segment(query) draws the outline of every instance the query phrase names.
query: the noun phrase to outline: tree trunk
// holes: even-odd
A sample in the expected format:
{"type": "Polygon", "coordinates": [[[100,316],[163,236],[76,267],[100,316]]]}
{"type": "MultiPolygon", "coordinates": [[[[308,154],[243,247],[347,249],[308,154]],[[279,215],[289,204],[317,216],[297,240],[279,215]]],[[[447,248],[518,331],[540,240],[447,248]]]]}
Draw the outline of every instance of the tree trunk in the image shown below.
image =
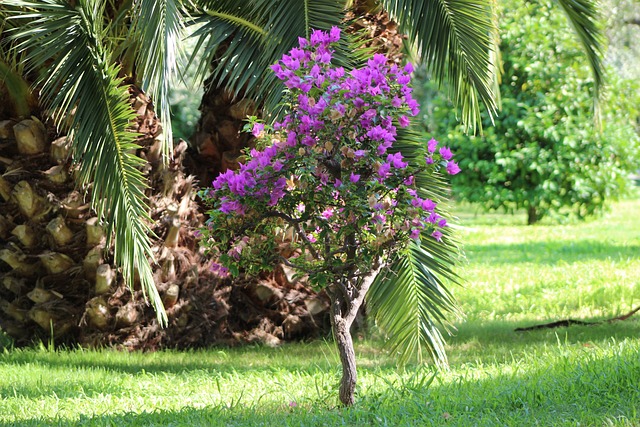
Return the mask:
{"type": "Polygon", "coordinates": [[[355,391],[357,380],[357,374],[355,354],[350,328],[351,325],[347,322],[335,308],[336,303],[332,303],[332,310],[331,317],[334,336],[339,353],[340,359],[342,366],[342,376],[339,391],[339,398],[342,404],[349,407],[355,403],[355,391]]]}
{"type": "Polygon", "coordinates": [[[341,403],[346,406],[352,406],[355,401],[355,390],[357,383],[357,372],[354,347],[351,332],[351,328],[370,286],[381,267],[377,264],[369,276],[351,282],[345,281],[347,285],[335,284],[326,289],[331,301],[331,309],[330,307],[332,329],[338,350],[342,368],[342,376],[339,391],[339,398],[341,403]]]}
{"type": "Polygon", "coordinates": [[[529,205],[527,211],[527,225],[532,225],[538,222],[540,218],[537,210],[535,206],[529,205]]]}

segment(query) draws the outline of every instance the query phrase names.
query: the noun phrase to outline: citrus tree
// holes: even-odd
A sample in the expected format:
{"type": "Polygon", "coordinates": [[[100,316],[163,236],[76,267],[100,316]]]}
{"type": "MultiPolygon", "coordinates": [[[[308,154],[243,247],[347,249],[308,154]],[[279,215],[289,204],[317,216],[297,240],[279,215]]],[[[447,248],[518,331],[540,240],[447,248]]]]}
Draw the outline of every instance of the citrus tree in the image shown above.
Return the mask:
{"type": "Polygon", "coordinates": [[[606,100],[601,101],[601,126],[595,126],[590,95],[593,91],[593,82],[578,45],[565,30],[569,26],[563,16],[555,14],[549,2],[504,7],[501,46],[504,73],[500,90],[502,98],[502,111],[496,119],[484,116],[484,135],[468,138],[457,123],[446,102],[435,100],[431,128],[444,135],[461,156],[461,163],[466,173],[454,178],[454,190],[458,197],[481,205],[488,209],[527,210],[527,224],[533,224],[545,216],[570,211],[581,218],[601,210],[607,201],[625,191],[628,185],[628,174],[637,168],[638,150],[638,137],[635,127],[637,114],[637,90],[632,82],[623,82],[612,72],[606,100]]]}

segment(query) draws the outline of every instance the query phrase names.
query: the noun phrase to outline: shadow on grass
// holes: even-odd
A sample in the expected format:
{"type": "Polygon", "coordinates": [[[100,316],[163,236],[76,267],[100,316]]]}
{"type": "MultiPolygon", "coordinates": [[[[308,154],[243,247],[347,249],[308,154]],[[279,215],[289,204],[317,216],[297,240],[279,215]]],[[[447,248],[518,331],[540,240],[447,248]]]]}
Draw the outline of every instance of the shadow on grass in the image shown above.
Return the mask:
{"type": "MultiPolygon", "coordinates": [[[[447,337],[449,362],[453,366],[480,361],[486,364],[504,363],[524,357],[537,349],[570,345],[580,345],[586,349],[609,345],[612,341],[619,342],[629,339],[637,339],[640,335],[640,316],[623,321],[588,326],[576,325],[567,327],[549,328],[527,331],[515,332],[516,328],[537,325],[550,322],[559,319],[550,319],[546,321],[534,322],[529,321],[521,322],[495,321],[482,323],[460,324],[452,337],[447,337]]],[[[588,321],[592,319],[582,319],[588,321]]]]}
{"type": "MultiPolygon", "coordinates": [[[[43,419],[34,414],[31,418],[19,421],[21,426],[51,425],[66,426],[248,426],[383,425],[405,426],[424,425],[502,425],[515,426],[538,425],[637,425],[640,405],[640,362],[636,346],[619,346],[606,353],[595,348],[587,349],[577,357],[556,355],[548,362],[544,360],[526,368],[495,371],[479,379],[470,371],[458,370],[460,377],[430,382],[431,370],[417,369],[415,376],[401,384],[383,384],[379,387],[370,387],[361,394],[354,408],[330,408],[326,404],[311,401],[292,408],[283,401],[283,405],[239,404],[232,406],[213,405],[202,408],[185,407],[178,410],[156,410],[152,412],[84,415],[78,420],[43,419]]],[[[1,422],[0,426],[19,425],[1,422]]]]}
{"type": "Polygon", "coordinates": [[[328,354],[333,351],[333,343],[319,341],[312,343],[298,343],[275,348],[259,346],[249,346],[230,348],[212,348],[200,350],[167,350],[159,352],[130,352],[128,358],[122,358],[123,352],[111,349],[94,351],[76,350],[49,351],[17,350],[0,355],[0,363],[21,365],[33,363],[54,368],[69,368],[102,370],[135,375],[145,373],[154,374],[161,373],[180,374],[196,371],[203,371],[211,373],[239,373],[273,369],[273,360],[286,360],[286,365],[281,367],[289,370],[315,373],[334,362],[328,354]]]}
{"type": "Polygon", "coordinates": [[[594,260],[623,260],[640,258],[640,245],[620,245],[594,240],[574,240],[575,241],[539,242],[508,244],[465,245],[465,250],[469,259],[476,263],[484,263],[498,265],[520,263],[531,263],[553,265],[594,260]]]}
{"type": "MultiPolygon", "coordinates": [[[[91,398],[105,394],[118,395],[130,388],[113,379],[123,374],[137,376],[172,374],[187,378],[195,373],[209,377],[213,381],[220,376],[262,372],[273,373],[275,377],[279,371],[300,372],[310,376],[335,371],[339,365],[332,342],[317,342],[313,343],[288,345],[278,348],[251,347],[187,352],[170,351],[155,353],[130,353],[127,358],[115,351],[91,352],[78,351],[66,352],[26,351],[19,350],[0,355],[0,364],[37,366],[44,369],[68,371],[70,373],[55,381],[50,380],[20,385],[0,382],[0,396],[34,399],[54,395],[61,399],[84,397],[91,398]],[[85,370],[92,371],[92,375],[82,375],[85,370]]],[[[522,359],[542,348],[581,345],[587,350],[608,345],[613,341],[620,342],[626,339],[636,339],[640,334],[640,323],[634,318],[626,321],[590,326],[572,326],[567,328],[547,329],[515,333],[514,328],[531,325],[532,323],[499,321],[480,323],[460,324],[455,336],[447,338],[450,363],[454,369],[466,364],[499,365],[522,359]]],[[[377,349],[383,347],[379,341],[356,345],[361,371],[394,371],[396,361],[377,349]]],[[[227,413],[222,409],[211,412],[219,415],[227,413]]]]}

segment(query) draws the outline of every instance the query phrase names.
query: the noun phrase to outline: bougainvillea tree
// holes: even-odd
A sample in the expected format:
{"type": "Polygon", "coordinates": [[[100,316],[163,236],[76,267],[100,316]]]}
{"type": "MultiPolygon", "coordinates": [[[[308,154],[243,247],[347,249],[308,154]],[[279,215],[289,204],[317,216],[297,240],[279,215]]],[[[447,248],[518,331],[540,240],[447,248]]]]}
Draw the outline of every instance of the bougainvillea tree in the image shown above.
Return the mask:
{"type": "Polygon", "coordinates": [[[424,154],[410,161],[394,148],[398,127],[406,127],[419,110],[409,87],[412,66],[389,65],[384,55],[374,55],[365,66],[349,71],[332,66],[332,44],[340,39],[340,32],[336,27],[329,32],[315,31],[271,68],[287,88],[287,116],[270,127],[252,117],[247,128],[256,136],[256,146],[248,151],[238,170],[229,170],[219,175],[211,188],[200,194],[211,206],[207,226],[202,232],[204,241],[214,259],[212,269],[222,277],[258,273],[278,263],[286,264],[318,289],[325,289],[331,300],[331,321],[343,369],[339,398],[344,405],[353,404],[356,381],[355,356],[350,328],[373,280],[394,254],[422,235],[440,241],[447,221],[438,213],[435,201],[418,197],[415,174],[442,168],[452,175],[460,171],[448,147],[439,147],[436,140],[425,141],[424,154]]]}

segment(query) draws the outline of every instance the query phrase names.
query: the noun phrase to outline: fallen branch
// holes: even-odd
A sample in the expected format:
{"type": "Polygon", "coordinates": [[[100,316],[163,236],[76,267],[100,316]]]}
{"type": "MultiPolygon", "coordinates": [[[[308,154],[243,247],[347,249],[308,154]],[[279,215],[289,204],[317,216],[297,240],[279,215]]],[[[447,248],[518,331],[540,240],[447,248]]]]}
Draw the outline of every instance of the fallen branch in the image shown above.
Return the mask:
{"type": "Polygon", "coordinates": [[[518,332],[535,330],[542,329],[552,328],[567,327],[572,325],[576,325],[591,326],[598,325],[606,323],[612,323],[618,321],[622,321],[626,320],[639,311],[640,311],[640,305],[634,309],[626,314],[621,316],[603,320],[599,321],[586,321],[570,319],[566,319],[548,323],[531,326],[530,327],[516,328],[514,331],[518,332]]]}

